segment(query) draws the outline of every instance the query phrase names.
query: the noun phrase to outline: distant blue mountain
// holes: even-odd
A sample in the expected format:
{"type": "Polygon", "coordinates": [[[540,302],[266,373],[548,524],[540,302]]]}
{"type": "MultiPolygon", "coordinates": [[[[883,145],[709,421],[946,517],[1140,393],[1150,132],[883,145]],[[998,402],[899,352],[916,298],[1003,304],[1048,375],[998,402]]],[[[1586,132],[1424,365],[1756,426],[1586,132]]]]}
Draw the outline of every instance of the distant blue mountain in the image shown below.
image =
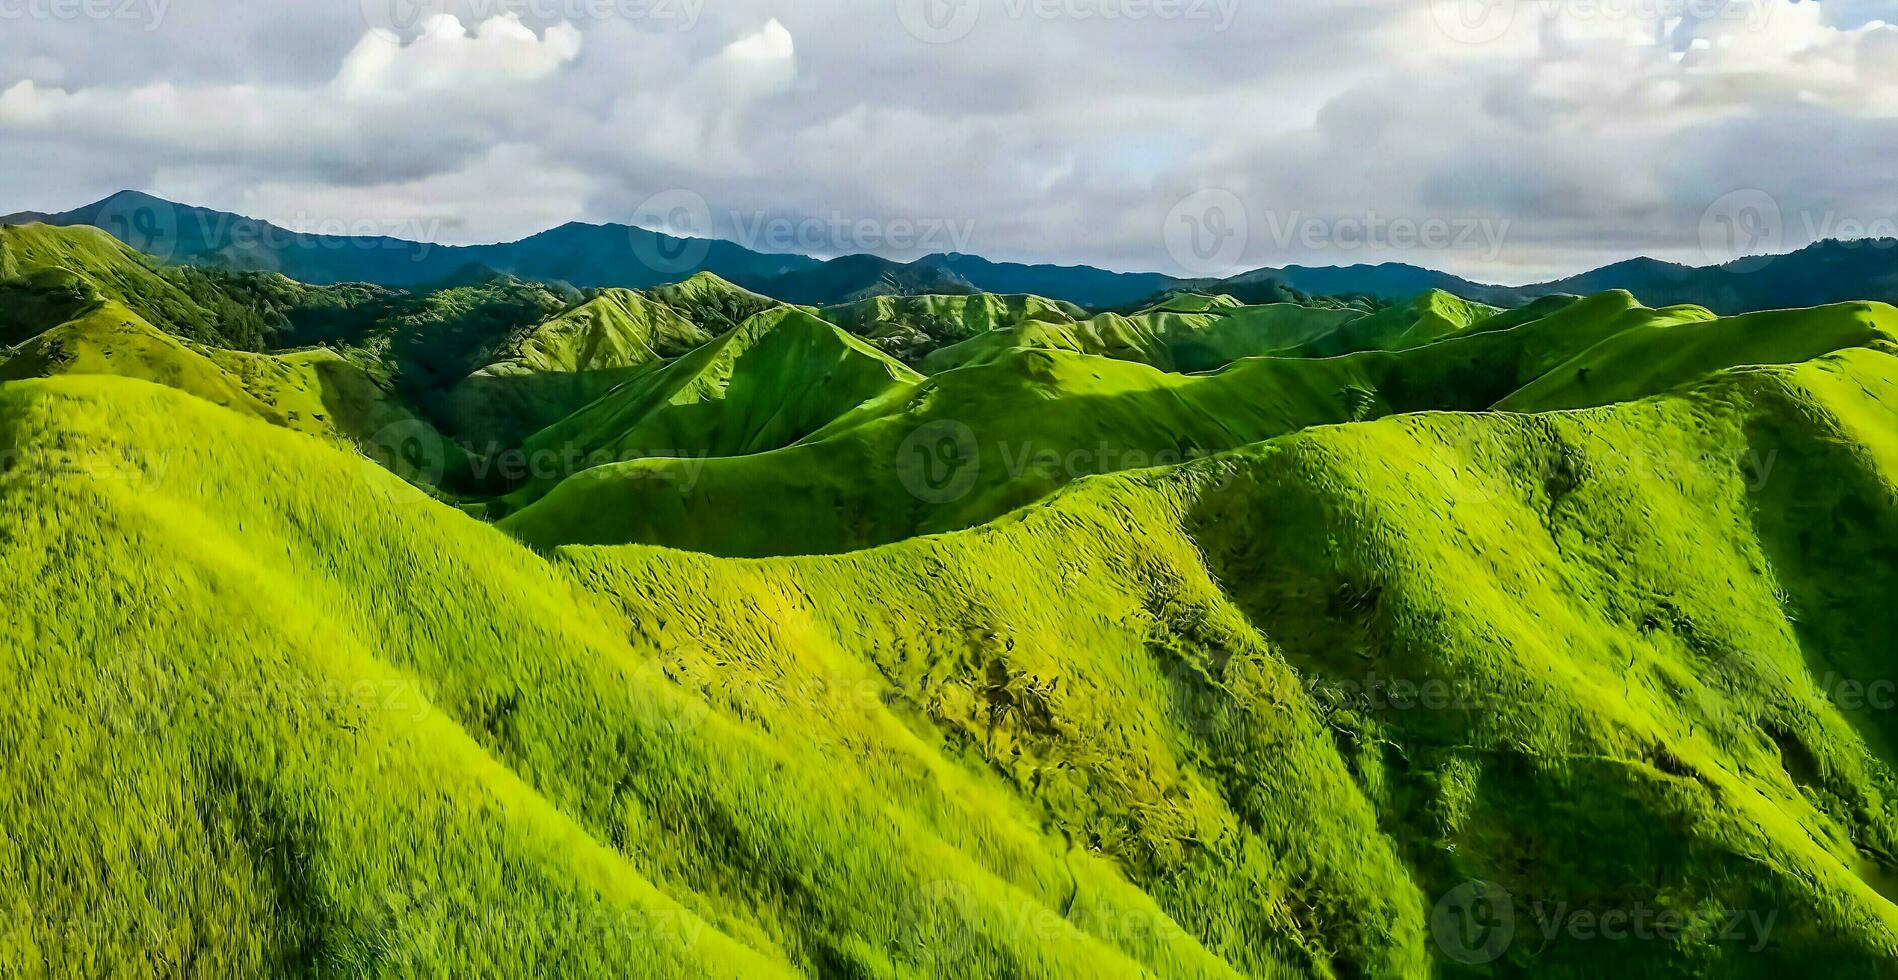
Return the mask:
{"type": "Polygon", "coordinates": [[[1723,266],[1693,267],[1639,257],[1561,280],[1519,288],[1486,284],[1408,264],[1265,268],[1222,280],[1184,280],[1156,273],[1122,273],[1092,267],[1002,263],[960,253],[932,255],[908,264],[862,254],[825,261],[801,255],[762,253],[728,241],[681,238],[628,225],[571,223],[508,244],[448,246],[383,237],[343,237],[296,233],[260,220],[125,191],[84,207],[61,213],[21,212],[0,222],[101,226],[134,247],[169,261],[281,273],[307,283],[365,282],[407,288],[449,279],[473,265],[525,279],[587,287],[651,288],[706,270],[753,290],[787,301],[822,305],[882,294],[995,292],[1035,294],[1092,308],[1124,307],[1178,289],[1268,297],[1281,287],[1305,294],[1403,299],[1434,289],[1506,307],[1551,294],[1588,294],[1624,288],[1651,305],[1698,304],[1726,314],[1867,299],[1898,301],[1898,240],[1826,241],[1787,255],[1746,259],[1723,266]]]}

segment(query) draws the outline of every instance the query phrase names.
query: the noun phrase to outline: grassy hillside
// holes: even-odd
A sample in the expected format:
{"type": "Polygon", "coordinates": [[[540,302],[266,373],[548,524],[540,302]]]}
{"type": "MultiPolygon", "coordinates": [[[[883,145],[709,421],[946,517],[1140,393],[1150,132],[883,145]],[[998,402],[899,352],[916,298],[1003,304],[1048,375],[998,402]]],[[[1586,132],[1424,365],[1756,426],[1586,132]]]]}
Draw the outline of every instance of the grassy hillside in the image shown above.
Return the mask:
{"type": "Polygon", "coordinates": [[[1230,298],[1175,297],[1160,305],[1132,315],[1106,313],[1076,323],[1030,320],[1020,326],[998,328],[932,354],[922,364],[931,373],[986,363],[1014,349],[1060,350],[1137,362],[1170,372],[1193,373],[1217,369],[1244,357],[1264,356],[1293,349],[1313,337],[1331,334],[1363,317],[1362,311],[1291,304],[1241,306],[1230,298]]]}
{"type": "Polygon", "coordinates": [[[2,888],[17,915],[0,954],[13,973],[53,960],[97,972],[432,974],[470,969],[574,975],[1426,975],[1494,954],[1478,973],[1761,976],[1884,972],[1898,952],[1898,912],[1881,893],[1898,867],[1889,717],[1838,705],[1832,674],[1870,682],[1891,643],[1898,407],[1891,354],[1859,348],[1795,367],[1742,369],[1653,401],[1551,416],[1433,414],[1322,428],[1192,465],[1083,481],[990,527],[846,556],[737,562],[644,548],[562,550],[544,559],[321,443],[136,380],[71,378],[0,385],[0,438],[16,464],[0,476],[6,656],[21,680],[0,698],[2,888]],[[1666,937],[1607,941],[1565,919],[1546,937],[1537,914],[1632,910],[1638,904],[1683,924],[1666,937]],[[1470,881],[1489,882],[1515,919],[1499,948],[1463,946],[1470,881]],[[1796,462],[1761,474],[1746,460],[1796,462]]]}
{"type": "Polygon", "coordinates": [[[333,352],[321,349],[277,356],[252,354],[202,346],[167,335],[114,301],[100,301],[70,321],[0,353],[0,381],[75,375],[104,375],[140,379],[182,391],[235,412],[350,447],[419,485],[434,486],[456,478],[468,465],[465,454],[388,394],[358,368],[333,352]]]}
{"type": "Polygon", "coordinates": [[[1460,334],[1480,326],[1485,320],[1502,312],[1497,308],[1467,301],[1440,290],[1433,290],[1410,301],[1393,305],[1368,316],[1354,319],[1325,335],[1300,346],[1293,352],[1296,356],[1328,357],[1367,350],[1406,350],[1460,334]]]}
{"type": "Polygon", "coordinates": [[[627,380],[712,341],[713,335],[667,306],[631,290],[609,289],[515,337],[498,359],[458,382],[448,395],[444,411],[452,433],[472,446],[513,447],[528,435],[587,405],[627,380]]]}
{"type": "Polygon", "coordinates": [[[707,274],[648,291],[580,292],[469,268],[422,289],[303,285],[273,274],[156,267],[99,235],[32,227],[0,229],[0,655],[12,683],[0,690],[0,975],[120,976],[1758,976],[1898,975],[1898,725],[1889,666],[1898,613],[1898,309],[1868,302],[1729,318],[1610,292],[1499,311],[1433,292],[1400,304],[1169,293],[1144,309],[1094,315],[1034,296],[885,297],[823,311],[787,306],[707,274]]]}
{"type": "Polygon", "coordinates": [[[8,301],[0,311],[0,325],[14,342],[70,319],[78,310],[49,297],[45,311],[37,309],[33,297],[48,291],[53,297],[78,291],[115,302],[151,322],[163,322],[177,335],[213,343],[220,337],[214,317],[156,270],[156,264],[100,229],[87,227],[56,228],[41,224],[0,226],[0,297],[8,301]]]}
{"type": "Polygon", "coordinates": [[[879,296],[847,304],[825,307],[817,315],[873,342],[884,351],[914,366],[937,350],[992,331],[1016,327],[1027,322],[1069,323],[1087,315],[1079,307],[1030,295],[975,294],[966,295],[879,296]]]}
{"type": "Polygon", "coordinates": [[[860,340],[800,310],[781,308],[756,315],[720,339],[620,387],[525,441],[525,457],[536,462],[527,485],[509,496],[494,512],[513,510],[537,500],[566,477],[585,468],[646,457],[692,460],[750,455],[790,446],[866,403],[914,389],[924,378],[860,340]]]}
{"type": "Polygon", "coordinates": [[[1733,364],[1795,364],[1842,348],[1898,343],[1898,310],[1884,304],[1863,303],[1815,310],[1781,311],[1708,321],[1662,324],[1618,334],[1587,350],[1496,405],[1504,411],[1544,411],[1603,404],[1637,397],[1642,392],[1663,390],[1733,364]]]}
{"type": "Polygon", "coordinates": [[[783,305],[779,301],[741,288],[709,272],[701,272],[681,282],[646,290],[645,295],[664,304],[694,323],[715,334],[720,334],[737,327],[755,315],[783,305]]]}
{"type": "MultiPolygon", "coordinates": [[[[1538,320],[1400,351],[1368,351],[1331,359],[1245,358],[1214,374],[1187,377],[1132,362],[1052,349],[1003,348],[990,362],[948,371],[913,389],[864,405],[789,448],[736,459],[649,459],[598,467],[576,476],[503,522],[507,529],[538,545],[652,543],[731,556],[832,553],[981,524],[1088,475],[1184,461],[1307,428],[1431,410],[1486,411],[1610,338],[1678,328],[1712,319],[1696,307],[1651,311],[1622,292],[1565,304],[1538,320]]],[[[1780,327],[1800,333],[1811,355],[1871,341],[1860,306],[1809,311],[1780,327]]],[[[1710,343],[1698,371],[1642,376],[1628,390],[1604,391],[1589,406],[1657,393],[1725,366],[1750,363],[1746,351],[1710,343]]],[[[1267,307],[1238,322],[1258,336],[1312,326],[1323,311],[1267,307]]]]}

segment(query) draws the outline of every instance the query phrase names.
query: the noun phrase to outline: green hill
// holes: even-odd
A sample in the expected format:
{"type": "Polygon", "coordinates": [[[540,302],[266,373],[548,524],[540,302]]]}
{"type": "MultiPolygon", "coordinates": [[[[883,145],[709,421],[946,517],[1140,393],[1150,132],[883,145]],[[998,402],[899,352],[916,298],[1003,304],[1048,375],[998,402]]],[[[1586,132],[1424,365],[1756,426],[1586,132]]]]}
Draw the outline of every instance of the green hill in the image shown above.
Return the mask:
{"type": "Polygon", "coordinates": [[[1070,323],[1087,315],[1079,307],[1030,295],[983,294],[967,295],[881,296],[818,310],[818,316],[869,340],[889,354],[915,366],[938,349],[998,330],[1008,329],[1030,322],[1070,323]]]}
{"type": "Polygon", "coordinates": [[[778,301],[741,288],[709,272],[701,272],[681,282],[645,290],[645,295],[665,305],[716,335],[738,327],[755,315],[783,305],[778,301]]]}
{"type": "MultiPolygon", "coordinates": [[[[1486,411],[1610,337],[1712,319],[1699,309],[1649,310],[1622,292],[1563,305],[1542,319],[1400,351],[1368,351],[1331,359],[1244,358],[1213,374],[1187,377],[1133,362],[1051,349],[1004,347],[991,361],[934,375],[918,388],[867,404],[789,448],[736,459],[648,459],[590,468],[504,520],[503,526],[536,545],[650,543],[731,556],[832,553],[981,524],[1084,476],[1189,460],[1306,428],[1422,411],[1486,411]]],[[[1839,344],[1808,343],[1815,355],[1865,336],[1857,307],[1836,307],[1805,314],[1812,337],[1833,335],[1839,344]]],[[[1255,338],[1321,326],[1320,310],[1265,308],[1238,326],[1255,338]]],[[[1671,375],[1625,398],[1657,393],[1693,377],[1671,375]]],[[[1701,373],[1748,361],[1738,351],[1732,359],[1713,358],[1701,373]]]]}
{"type": "Polygon", "coordinates": [[[63,304],[57,297],[86,293],[113,301],[152,323],[163,323],[176,335],[213,343],[220,337],[214,317],[158,272],[155,263],[96,227],[56,228],[41,224],[0,226],[0,300],[0,325],[13,343],[72,318],[88,299],[63,304]],[[48,293],[43,311],[31,297],[48,293]]]}
{"type": "Polygon", "coordinates": [[[525,441],[525,457],[536,462],[531,483],[508,498],[504,508],[511,511],[538,499],[570,473],[588,467],[647,457],[698,459],[755,454],[791,445],[867,402],[915,387],[923,377],[829,323],[797,310],[782,308],[758,314],[720,339],[622,386],[525,441]]]}
{"type": "Polygon", "coordinates": [[[326,439],[359,451],[414,483],[431,487],[456,478],[468,465],[465,454],[388,394],[359,369],[333,352],[321,349],[274,356],[209,348],[170,336],[114,301],[101,301],[72,320],[0,353],[0,382],[71,375],[104,375],[140,379],[173,388],[262,421],[326,439]]]}
{"type": "Polygon", "coordinates": [[[498,359],[458,382],[447,396],[445,411],[452,433],[471,446],[504,448],[516,445],[529,434],[581,408],[630,379],[712,341],[712,334],[667,306],[629,289],[609,289],[514,338],[498,359]]]}
{"type": "Polygon", "coordinates": [[[1864,303],[1810,310],[1770,312],[1716,320],[1657,325],[1620,333],[1587,350],[1496,405],[1502,411],[1545,411],[1604,404],[1675,386],[1733,364],[1796,364],[1839,349],[1898,343],[1898,310],[1884,304],[1864,303]]]}
{"type": "MultiPolygon", "coordinates": [[[[96,232],[0,228],[0,638],[1,976],[1309,977],[1898,976],[1898,686],[1898,309],[1868,302],[1731,317],[1609,292],[1497,310],[1433,292],[1402,303],[1307,296],[1262,273],[1241,293],[1145,289],[1156,301],[1098,314],[1033,296],[886,296],[824,311],[788,306],[708,274],[642,292],[535,283],[474,264],[414,288],[305,285],[272,273],[160,266],[96,232]]],[[[563,245],[616,233],[577,226],[543,244],[564,265],[611,264],[563,245]]],[[[952,258],[961,269],[1023,280],[1081,273],[952,258]]],[[[812,281],[889,272],[880,260],[830,263],[812,281]]],[[[902,275],[959,277],[946,260],[916,263],[902,275]]]]}
{"type": "Polygon", "coordinates": [[[0,475],[3,650],[21,681],[0,694],[4,892],[19,914],[0,953],[12,973],[49,960],[132,974],[185,962],[210,973],[436,974],[468,967],[581,975],[1426,975],[1489,956],[1508,973],[1765,976],[1883,973],[1898,951],[1891,717],[1838,703],[1837,678],[1873,682],[1891,642],[1898,406],[1892,354],[1859,348],[1794,367],[1740,369],[1654,400],[1551,416],[1433,414],[1322,428],[1194,464],[1085,481],[988,527],[847,556],[738,562],[645,548],[561,550],[545,558],[316,442],[136,380],[71,378],[0,385],[8,470],[0,475]],[[1578,922],[1637,907],[1675,922],[1671,932],[1612,943],[1578,922]],[[1513,915],[1507,932],[1469,907],[1476,883],[1513,915]],[[81,463],[94,456],[136,461],[109,480],[81,463]]]}
{"type": "Polygon", "coordinates": [[[1330,333],[1298,347],[1292,354],[1307,357],[1328,357],[1368,350],[1405,350],[1461,334],[1478,327],[1486,320],[1502,312],[1497,308],[1470,302],[1439,290],[1434,290],[1405,303],[1393,305],[1370,315],[1349,321],[1330,333]]]}
{"type": "Polygon", "coordinates": [[[1194,373],[1217,369],[1241,358],[1270,355],[1296,347],[1309,338],[1334,332],[1362,317],[1361,311],[1290,304],[1243,306],[1225,297],[1205,302],[1170,302],[1133,315],[1106,313],[1078,322],[1031,320],[1019,326],[998,328],[929,355],[922,364],[929,374],[986,363],[1014,349],[1044,349],[1102,356],[1145,364],[1169,372],[1194,373]]]}

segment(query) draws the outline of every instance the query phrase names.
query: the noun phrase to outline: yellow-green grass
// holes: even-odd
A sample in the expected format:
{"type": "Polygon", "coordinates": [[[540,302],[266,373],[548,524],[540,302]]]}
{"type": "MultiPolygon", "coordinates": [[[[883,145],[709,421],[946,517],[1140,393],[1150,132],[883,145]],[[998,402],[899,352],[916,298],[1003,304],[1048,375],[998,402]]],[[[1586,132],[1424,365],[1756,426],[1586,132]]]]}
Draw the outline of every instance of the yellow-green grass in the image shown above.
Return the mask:
{"type": "Polygon", "coordinates": [[[261,355],[206,347],[164,333],[113,300],[96,301],[78,317],[0,353],[0,381],[67,375],[108,375],[140,379],[171,387],[254,418],[353,447],[417,485],[436,486],[468,465],[465,454],[342,357],[324,348],[278,355],[261,355]]]}
{"type": "Polygon", "coordinates": [[[1864,347],[1792,367],[1739,369],[1651,401],[1541,416],[1426,414],[1320,428],[1190,465],[1085,480],[986,527],[845,556],[738,562],[643,547],[563,549],[542,557],[323,443],[136,380],[78,377],[0,385],[0,547],[13,684],[1,698],[0,885],[14,914],[0,951],[11,971],[390,974],[557,972],[564,975],[1421,975],[1462,970],[1452,899],[1479,878],[1508,892],[1516,929],[1483,973],[1766,976],[1878,974],[1898,956],[1898,912],[1880,893],[1895,871],[1891,714],[1836,704],[1838,680],[1889,680],[1898,512],[1898,363],[1864,347]],[[1683,938],[1605,939],[1538,915],[1665,909],[1696,926],[1683,938]],[[1729,909],[1770,925],[1728,936],[1729,909]]]}
{"type": "MultiPolygon", "coordinates": [[[[1618,334],[1666,333],[1713,320],[1699,308],[1647,309],[1625,293],[1609,293],[1566,305],[1539,320],[1399,351],[1367,351],[1335,358],[1247,358],[1213,374],[1186,377],[1127,361],[1045,349],[1006,348],[990,362],[941,374],[862,405],[791,447],[741,458],[649,458],[588,469],[506,518],[503,527],[536,545],[650,543],[734,557],[840,552],[978,525],[1084,476],[1196,458],[1307,428],[1431,410],[1485,411],[1618,334]]],[[[1809,356],[1868,341],[1863,307],[1846,305],[1805,312],[1776,326],[1798,333],[1809,356]]],[[[1746,350],[1707,345],[1699,371],[1646,375],[1587,404],[1595,405],[1661,392],[1721,367],[1749,363],[1746,350]]]]}
{"type": "Polygon", "coordinates": [[[1186,312],[1169,303],[1131,316],[1109,313],[1079,321],[1029,320],[1014,326],[1000,327],[934,352],[923,361],[923,369],[930,374],[989,363],[1016,349],[1047,349],[1102,356],[1144,364],[1169,372],[1193,373],[1216,369],[1244,357],[1263,356],[1295,348],[1313,338],[1328,335],[1363,315],[1357,310],[1320,308],[1287,303],[1242,307],[1229,300],[1186,312]]]}
{"type": "MultiPolygon", "coordinates": [[[[214,318],[183,291],[157,273],[155,262],[100,229],[89,227],[58,228],[37,224],[0,226],[0,283],[47,274],[49,270],[61,270],[104,298],[113,300],[151,322],[162,323],[181,336],[203,339],[216,334],[214,318]]],[[[54,326],[75,314],[69,309],[65,316],[27,326],[23,333],[31,334],[54,326]]],[[[14,327],[13,320],[20,311],[10,308],[0,309],[0,326],[14,327]]],[[[21,336],[0,339],[15,344],[21,336]]]]}
{"type": "Polygon", "coordinates": [[[665,305],[633,290],[611,289],[550,319],[518,338],[502,358],[457,383],[447,397],[445,412],[456,437],[482,451],[517,446],[526,436],[580,409],[625,382],[713,340],[712,334],[665,305]]]}
{"type": "Polygon", "coordinates": [[[1402,351],[1465,333],[1503,311],[1493,307],[1465,300],[1440,290],[1433,290],[1407,302],[1394,305],[1372,314],[1354,319],[1335,330],[1289,351],[1290,356],[1327,357],[1368,350],[1402,351]]]}
{"type": "Polygon", "coordinates": [[[1721,319],[1663,323],[1619,333],[1584,351],[1496,405],[1499,411],[1542,411],[1605,404],[1680,385],[1732,364],[1786,364],[1804,361],[1839,349],[1898,343],[1898,309],[1882,303],[1862,303],[1808,310],[1775,311],[1721,319]]]}
{"type": "Polygon", "coordinates": [[[698,459],[756,454],[793,444],[870,400],[913,389],[923,377],[850,334],[801,310],[782,307],[755,315],[718,340],[619,387],[588,406],[525,440],[523,458],[532,462],[527,483],[495,508],[513,510],[537,500],[570,474],[595,466],[647,457],[698,459]]]}

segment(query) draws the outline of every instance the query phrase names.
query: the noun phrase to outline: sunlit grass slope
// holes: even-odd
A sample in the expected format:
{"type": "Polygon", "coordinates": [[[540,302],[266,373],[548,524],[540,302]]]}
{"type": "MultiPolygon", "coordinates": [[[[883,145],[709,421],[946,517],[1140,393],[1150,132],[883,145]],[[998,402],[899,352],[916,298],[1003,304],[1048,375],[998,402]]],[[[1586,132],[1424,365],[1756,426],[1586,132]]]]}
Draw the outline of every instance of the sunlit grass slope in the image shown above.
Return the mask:
{"type": "Polygon", "coordinates": [[[1468,301],[1439,290],[1433,290],[1407,302],[1394,305],[1370,315],[1354,319],[1329,333],[1301,345],[1291,353],[1295,356],[1326,357],[1367,350],[1405,350],[1463,333],[1503,311],[1496,308],[1468,301]]]}
{"type": "Polygon", "coordinates": [[[58,962],[88,973],[208,973],[959,976],[1417,976],[1461,971],[1442,911],[1470,879],[1494,882],[1519,910],[1513,938],[1478,975],[1869,975],[1898,959],[1898,910],[1881,894],[1898,870],[1891,718],[1835,707],[1824,684],[1878,677],[1893,642],[1898,490],[1898,363],[1862,347],[1793,367],[1739,369],[1655,400],[1545,416],[1428,414],[1316,429],[1193,464],[1086,480],[988,527],[841,556],[738,562],[643,547],[564,549],[542,558],[347,454],[171,390],[111,377],[0,384],[2,657],[17,680],[0,695],[0,891],[14,915],[0,943],[6,973],[58,962]],[[1640,903],[1696,925],[1683,939],[1614,942],[1540,929],[1531,909],[1624,910],[1640,903]],[[1728,909],[1772,916],[1762,939],[1723,936],[1728,909]]]}
{"type": "Polygon", "coordinates": [[[1315,337],[1326,336],[1365,314],[1360,311],[1285,303],[1243,307],[1228,298],[1178,297],[1166,304],[1132,315],[1108,313],[1080,321],[1029,320],[1016,326],[1000,327],[928,355],[922,366],[930,374],[989,363],[1016,349],[1047,349],[1102,356],[1149,365],[1164,371],[1190,373],[1216,369],[1243,357],[1262,356],[1295,348],[1315,337]],[[1206,303],[1186,302],[1191,299],[1207,299],[1206,303]]]}
{"type": "Polygon", "coordinates": [[[666,305],[633,290],[611,289],[550,319],[515,340],[501,358],[460,381],[450,393],[446,410],[457,438],[477,447],[513,447],[528,435],[581,408],[626,381],[713,340],[713,335],[666,305]]]}
{"type": "Polygon", "coordinates": [[[1816,309],[1759,313],[1716,320],[1657,325],[1618,334],[1585,351],[1495,406],[1501,411],[1540,411],[1588,406],[1623,400],[1692,380],[1732,364],[1795,364],[1835,350],[1884,342],[1898,345],[1898,310],[1885,304],[1865,303],[1816,309]]]}
{"type": "Polygon", "coordinates": [[[592,404],[526,440],[525,457],[536,462],[529,484],[510,496],[504,506],[513,510],[541,497],[563,478],[583,468],[645,457],[696,459],[748,455],[785,447],[813,433],[866,402],[915,388],[923,377],[850,334],[803,311],[782,307],[755,315],[719,339],[644,376],[625,383],[592,404]]]}
{"type": "MultiPolygon", "coordinates": [[[[1662,333],[1713,320],[1700,308],[1646,309],[1625,293],[1610,293],[1568,304],[1538,320],[1398,351],[1367,351],[1335,358],[1247,358],[1211,375],[1186,376],[1127,361],[1054,350],[1007,347],[993,361],[936,375],[922,385],[867,403],[790,448],[736,459],[648,459],[599,467],[576,475],[502,524],[535,545],[649,543],[743,557],[840,552],[983,523],[1086,475],[1186,460],[1312,427],[1430,410],[1485,411],[1609,339],[1621,335],[1662,333]]],[[[1843,306],[1809,311],[1766,330],[1798,331],[1808,356],[1869,341],[1863,307],[1843,306]]],[[[1651,373],[1583,404],[1596,405],[1657,393],[1725,366],[1750,363],[1747,349],[1707,343],[1698,370],[1651,373]]]]}
{"type": "Polygon", "coordinates": [[[947,372],[865,404],[789,448],[736,458],[651,458],[596,467],[568,478],[541,499],[504,519],[501,526],[535,545],[653,543],[730,556],[826,553],[876,545],[927,532],[969,527],[1039,498],[1081,475],[1181,461],[1318,424],[1378,414],[1378,402],[1351,365],[1321,361],[1250,362],[1202,379],[1166,373],[1142,364],[1051,350],[1014,349],[989,364],[947,372]]]}
{"type": "MultiPolygon", "coordinates": [[[[167,324],[174,333],[193,339],[212,340],[217,332],[213,316],[155,270],[156,262],[125,245],[104,230],[88,227],[56,228],[41,224],[0,226],[0,284],[60,269],[106,299],[115,301],[151,322],[167,324]]],[[[0,309],[0,324],[10,333],[20,333],[18,319],[23,311],[10,302],[0,309]]],[[[76,312],[70,309],[51,321],[26,324],[24,334],[38,333],[70,318],[76,312]]],[[[0,337],[0,342],[17,343],[22,336],[0,337]]],[[[12,292],[0,287],[0,295],[12,292]]]]}
{"type": "Polygon", "coordinates": [[[997,330],[1009,329],[1030,322],[1072,323],[1086,316],[1085,311],[1073,305],[1030,295],[975,294],[966,295],[880,296],[818,310],[819,316],[873,342],[880,349],[914,366],[936,350],[997,330]]]}
{"type": "Polygon", "coordinates": [[[743,289],[710,272],[701,272],[681,282],[645,290],[645,295],[662,303],[714,334],[721,334],[738,326],[759,313],[785,305],[774,299],[743,289]]]}
{"type": "Polygon", "coordinates": [[[431,486],[467,464],[465,454],[338,354],[322,348],[280,355],[263,355],[217,349],[182,340],[161,331],[115,301],[97,301],[77,317],[0,353],[0,381],[67,375],[108,375],[140,379],[171,387],[254,418],[357,448],[410,481],[431,486]]]}
{"type": "MultiPolygon", "coordinates": [[[[13,464],[0,477],[0,546],[11,694],[0,698],[0,809],[12,830],[0,843],[0,889],[13,916],[0,944],[6,973],[58,964],[87,973],[142,975],[182,968],[213,974],[582,975],[960,974],[1233,975],[1103,857],[1051,835],[1006,784],[895,701],[840,708],[834,731],[862,740],[866,757],[837,756],[817,740],[709,713],[671,679],[655,621],[584,595],[566,574],[489,528],[424,498],[366,461],[168,390],[118,378],[71,378],[0,386],[1,437],[13,464]]],[[[875,683],[874,668],[809,646],[807,670],[841,686],[875,683]]],[[[768,583],[738,569],[730,583],[763,600],[768,583]]],[[[760,628],[796,627],[786,610],[759,610],[760,628]]]]}

